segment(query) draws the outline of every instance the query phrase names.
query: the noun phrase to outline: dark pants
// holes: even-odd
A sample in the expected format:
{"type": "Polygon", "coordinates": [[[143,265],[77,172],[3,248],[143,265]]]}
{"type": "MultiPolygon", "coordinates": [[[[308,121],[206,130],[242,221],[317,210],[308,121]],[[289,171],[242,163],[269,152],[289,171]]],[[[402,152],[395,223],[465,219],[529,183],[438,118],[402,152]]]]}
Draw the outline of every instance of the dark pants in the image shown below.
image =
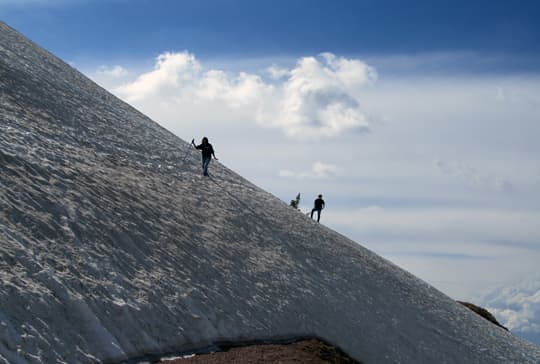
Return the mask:
{"type": "Polygon", "coordinates": [[[311,218],[313,218],[313,214],[316,210],[317,214],[317,222],[321,221],[320,220],[321,209],[319,209],[313,208],[311,212],[311,218]]]}
{"type": "Polygon", "coordinates": [[[208,176],[208,167],[211,160],[211,157],[203,157],[202,162],[202,166],[203,174],[204,176],[208,176]]]}

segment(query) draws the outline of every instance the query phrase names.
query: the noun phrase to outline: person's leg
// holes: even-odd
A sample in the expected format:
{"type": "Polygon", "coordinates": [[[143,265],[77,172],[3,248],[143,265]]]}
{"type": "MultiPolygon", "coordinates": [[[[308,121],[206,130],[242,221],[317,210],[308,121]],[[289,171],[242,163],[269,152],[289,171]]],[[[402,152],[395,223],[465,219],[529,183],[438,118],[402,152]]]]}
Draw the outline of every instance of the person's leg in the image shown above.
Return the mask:
{"type": "Polygon", "coordinates": [[[203,162],[202,164],[203,170],[203,174],[204,176],[208,176],[208,168],[211,158],[203,158],[203,162]]]}
{"type": "Polygon", "coordinates": [[[321,221],[320,220],[321,209],[320,211],[320,209],[318,210],[317,211],[317,222],[321,221]]]}
{"type": "Polygon", "coordinates": [[[310,217],[313,218],[313,214],[315,210],[316,209],[312,209],[311,212],[310,217]]]}
{"type": "Polygon", "coordinates": [[[208,169],[211,159],[211,157],[207,158],[206,161],[204,171],[204,175],[207,176],[208,176],[208,169]]]}

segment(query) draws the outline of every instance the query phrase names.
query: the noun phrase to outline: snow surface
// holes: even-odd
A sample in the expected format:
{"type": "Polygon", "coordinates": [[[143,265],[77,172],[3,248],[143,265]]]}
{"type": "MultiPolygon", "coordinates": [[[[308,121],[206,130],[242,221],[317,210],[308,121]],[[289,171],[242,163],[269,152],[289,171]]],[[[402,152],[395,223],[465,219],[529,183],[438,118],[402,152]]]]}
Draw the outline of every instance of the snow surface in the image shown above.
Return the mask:
{"type": "Polygon", "coordinates": [[[334,344],[363,363],[540,363],[540,348],[514,336],[474,314],[424,282],[345,237],[318,224],[214,161],[210,167],[212,178],[200,176],[200,155],[184,142],[4,24],[0,22],[0,231],[0,363],[87,363],[119,361],[149,353],[179,352],[211,345],[219,341],[243,341],[315,336],[334,344]]]}

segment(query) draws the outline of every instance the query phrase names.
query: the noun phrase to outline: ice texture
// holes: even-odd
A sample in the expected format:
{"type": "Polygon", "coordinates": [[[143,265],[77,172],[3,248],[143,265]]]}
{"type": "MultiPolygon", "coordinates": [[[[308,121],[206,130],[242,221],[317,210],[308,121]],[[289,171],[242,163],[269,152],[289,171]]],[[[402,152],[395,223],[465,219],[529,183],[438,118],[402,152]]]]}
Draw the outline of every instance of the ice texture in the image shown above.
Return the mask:
{"type": "Polygon", "coordinates": [[[0,363],[91,363],[119,361],[149,353],[163,353],[205,347],[220,341],[243,341],[315,336],[332,343],[363,363],[540,363],[540,348],[518,338],[469,311],[429,285],[349,239],[313,221],[219,163],[212,161],[210,178],[201,177],[200,156],[190,145],[86,78],[82,74],[0,22],[0,363]]]}

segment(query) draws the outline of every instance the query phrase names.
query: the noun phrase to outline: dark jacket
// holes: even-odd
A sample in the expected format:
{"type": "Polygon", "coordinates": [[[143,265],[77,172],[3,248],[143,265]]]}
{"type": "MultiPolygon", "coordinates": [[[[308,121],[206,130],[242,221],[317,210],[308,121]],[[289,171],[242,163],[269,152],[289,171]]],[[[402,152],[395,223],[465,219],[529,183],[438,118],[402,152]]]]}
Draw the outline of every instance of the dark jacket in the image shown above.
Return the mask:
{"type": "Polygon", "coordinates": [[[324,200],[321,198],[317,198],[314,202],[314,209],[317,210],[322,210],[324,208],[325,204],[324,200]]]}
{"type": "Polygon", "coordinates": [[[211,158],[214,153],[214,151],[212,146],[209,142],[208,144],[201,144],[195,147],[197,149],[201,150],[202,152],[202,157],[205,158],[211,158]]]}

